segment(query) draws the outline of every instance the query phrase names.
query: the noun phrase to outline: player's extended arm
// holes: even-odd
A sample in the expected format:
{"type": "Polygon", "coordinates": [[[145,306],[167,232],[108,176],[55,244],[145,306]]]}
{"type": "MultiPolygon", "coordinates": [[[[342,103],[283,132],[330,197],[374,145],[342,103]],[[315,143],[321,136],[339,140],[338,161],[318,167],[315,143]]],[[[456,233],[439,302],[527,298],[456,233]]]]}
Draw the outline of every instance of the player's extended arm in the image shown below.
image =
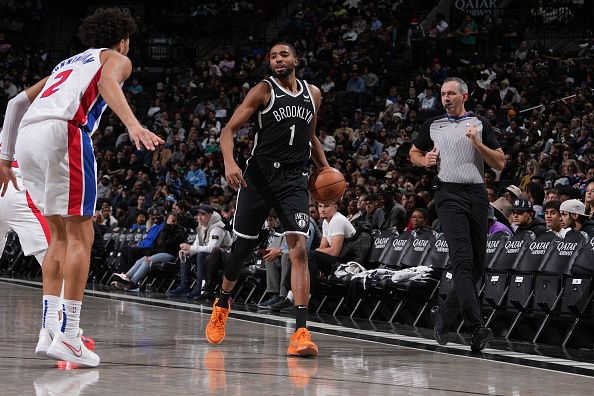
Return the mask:
{"type": "Polygon", "coordinates": [[[14,159],[14,149],[18,133],[18,128],[23,117],[33,101],[39,94],[43,88],[46,82],[48,77],[46,77],[24,91],[17,95],[8,102],[1,137],[0,160],[0,186],[1,196],[4,196],[10,182],[12,183],[16,190],[19,190],[14,172],[12,170],[12,163],[14,159]]]}
{"type": "Polygon", "coordinates": [[[39,94],[43,88],[46,82],[48,77],[46,77],[24,91],[23,91],[10,100],[7,105],[2,132],[1,143],[0,159],[8,161],[12,164],[14,153],[14,148],[18,132],[19,125],[23,117],[33,101],[39,94]]]}
{"type": "Polygon", "coordinates": [[[316,134],[317,114],[319,110],[321,102],[321,93],[319,89],[315,86],[310,84],[309,87],[312,94],[316,110],[316,115],[313,119],[311,126],[310,133],[310,139],[312,146],[312,159],[318,168],[329,167],[323,148],[316,134]]]}
{"type": "Polygon", "coordinates": [[[98,82],[98,86],[99,92],[108,105],[120,119],[127,129],[132,140],[138,149],[140,149],[140,143],[149,150],[154,150],[157,145],[165,143],[163,140],[142,126],[133,113],[120,86],[131,74],[132,66],[131,62],[126,56],[114,51],[105,51],[101,53],[102,66],[101,76],[98,82]]]}
{"type": "Polygon", "coordinates": [[[235,189],[247,185],[242,175],[242,172],[235,160],[233,151],[234,147],[234,138],[236,133],[243,124],[248,121],[259,107],[267,102],[270,98],[270,89],[267,83],[261,82],[249,90],[244,100],[236,109],[225,127],[221,130],[220,143],[221,151],[224,159],[225,177],[230,186],[235,189]]]}

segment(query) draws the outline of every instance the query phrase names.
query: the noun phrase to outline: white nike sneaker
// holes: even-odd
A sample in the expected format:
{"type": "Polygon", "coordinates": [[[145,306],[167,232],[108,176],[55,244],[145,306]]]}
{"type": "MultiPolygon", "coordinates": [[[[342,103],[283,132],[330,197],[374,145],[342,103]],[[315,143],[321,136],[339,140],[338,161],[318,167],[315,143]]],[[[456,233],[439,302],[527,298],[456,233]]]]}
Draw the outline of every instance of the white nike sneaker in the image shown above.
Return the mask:
{"type": "Polygon", "coordinates": [[[39,339],[35,351],[35,355],[42,357],[48,357],[47,351],[51,344],[53,340],[54,336],[54,332],[48,328],[41,328],[39,335],[39,339]]]}
{"type": "Polygon", "coordinates": [[[74,339],[70,339],[60,332],[55,334],[52,342],[47,351],[47,355],[55,359],[74,363],[81,366],[94,367],[98,366],[100,362],[100,357],[86,347],[81,338],[82,334],[82,330],[79,329],[78,337],[74,339]]]}

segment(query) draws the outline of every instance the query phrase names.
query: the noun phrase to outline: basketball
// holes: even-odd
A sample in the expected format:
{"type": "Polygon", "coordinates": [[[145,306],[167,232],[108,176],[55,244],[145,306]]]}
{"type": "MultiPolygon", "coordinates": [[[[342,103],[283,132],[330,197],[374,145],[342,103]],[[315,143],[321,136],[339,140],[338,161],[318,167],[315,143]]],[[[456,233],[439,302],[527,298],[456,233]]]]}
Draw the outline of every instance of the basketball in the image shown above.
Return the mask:
{"type": "Polygon", "coordinates": [[[310,176],[308,188],[311,195],[315,201],[326,204],[335,203],[341,199],[346,189],[346,183],[343,174],[339,171],[333,168],[329,167],[317,170],[310,176]]]}

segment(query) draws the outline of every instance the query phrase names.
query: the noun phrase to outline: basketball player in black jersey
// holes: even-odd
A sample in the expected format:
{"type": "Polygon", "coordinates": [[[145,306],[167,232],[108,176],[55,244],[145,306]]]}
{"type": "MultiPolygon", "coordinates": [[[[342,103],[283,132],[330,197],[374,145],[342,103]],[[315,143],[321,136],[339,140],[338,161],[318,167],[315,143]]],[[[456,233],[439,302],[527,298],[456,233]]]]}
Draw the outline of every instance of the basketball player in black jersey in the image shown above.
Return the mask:
{"type": "Polygon", "coordinates": [[[308,211],[308,165],[310,156],[318,168],[329,167],[322,147],[315,134],[317,113],[321,100],[320,89],[296,78],[295,69],[298,63],[294,46],[281,42],[273,46],[270,52],[270,64],[273,74],[256,85],[250,90],[241,105],[237,108],[221,134],[221,148],[224,159],[226,179],[231,187],[238,189],[237,204],[233,225],[236,238],[230,255],[225,265],[225,272],[219,296],[215,301],[211,318],[206,328],[206,339],[213,344],[221,343],[225,336],[225,323],[231,306],[230,295],[242,270],[243,263],[252,250],[260,229],[271,208],[275,209],[284,230],[289,248],[289,255],[292,263],[291,285],[294,296],[296,319],[296,330],[291,338],[288,349],[288,355],[315,356],[319,352],[306,328],[306,319],[310,285],[307,261],[306,240],[309,220],[308,211]],[[234,137],[239,128],[253,116],[257,129],[253,149],[243,174],[233,157],[234,137]]]}

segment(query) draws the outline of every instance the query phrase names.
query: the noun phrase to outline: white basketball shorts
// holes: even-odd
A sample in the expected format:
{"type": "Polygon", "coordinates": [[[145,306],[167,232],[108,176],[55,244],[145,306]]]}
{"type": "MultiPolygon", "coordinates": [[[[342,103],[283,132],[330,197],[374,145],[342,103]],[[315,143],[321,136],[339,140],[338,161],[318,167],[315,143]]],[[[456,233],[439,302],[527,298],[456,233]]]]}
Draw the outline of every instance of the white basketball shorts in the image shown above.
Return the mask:
{"type": "Polygon", "coordinates": [[[73,124],[62,120],[49,120],[44,122],[28,125],[19,130],[15,150],[24,184],[33,201],[43,214],[47,216],[55,215],[66,216],[92,216],[95,208],[97,196],[96,185],[96,164],[91,140],[88,134],[73,124]]]}
{"type": "Polygon", "coordinates": [[[17,234],[24,254],[27,256],[47,250],[49,242],[50,236],[49,226],[46,220],[33,202],[31,198],[22,185],[20,177],[16,177],[21,191],[15,189],[10,183],[4,197],[0,198],[0,238],[3,238],[12,228],[17,234]]]}

